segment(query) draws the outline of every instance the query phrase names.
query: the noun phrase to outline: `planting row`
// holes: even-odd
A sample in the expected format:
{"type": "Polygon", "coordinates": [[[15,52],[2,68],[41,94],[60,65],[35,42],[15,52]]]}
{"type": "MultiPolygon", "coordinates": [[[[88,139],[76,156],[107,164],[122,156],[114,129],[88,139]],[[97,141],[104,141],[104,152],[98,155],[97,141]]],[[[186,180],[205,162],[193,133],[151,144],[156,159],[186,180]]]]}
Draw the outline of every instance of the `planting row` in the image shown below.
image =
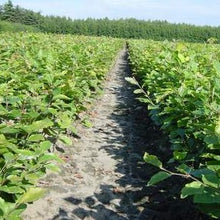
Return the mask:
{"type": "Polygon", "coordinates": [[[135,78],[127,79],[132,83],[140,87],[134,92],[139,95],[140,101],[147,103],[150,115],[155,124],[161,127],[161,129],[169,135],[170,145],[173,155],[166,163],[163,163],[154,155],[145,154],[144,158],[146,162],[159,168],[161,170],[151,178],[148,183],[149,187],[173,175],[177,175],[185,178],[189,181],[182,189],[180,193],[181,199],[190,196],[200,209],[214,218],[220,217],[220,46],[208,44],[192,44],[177,42],[134,41],[129,41],[129,52],[130,62],[135,78]]]}
{"type": "Polygon", "coordinates": [[[52,149],[55,142],[60,141],[71,146],[71,140],[65,133],[75,132],[73,122],[81,111],[85,110],[92,97],[101,89],[101,83],[106,74],[111,67],[118,52],[122,45],[122,41],[108,38],[75,37],[71,36],[21,33],[17,34],[9,34],[5,33],[0,35],[0,219],[20,219],[19,215],[26,208],[26,203],[31,202],[39,198],[45,191],[36,187],[37,180],[44,175],[48,169],[49,169],[57,172],[58,168],[53,161],[61,161],[59,157],[54,154],[52,149]]]}

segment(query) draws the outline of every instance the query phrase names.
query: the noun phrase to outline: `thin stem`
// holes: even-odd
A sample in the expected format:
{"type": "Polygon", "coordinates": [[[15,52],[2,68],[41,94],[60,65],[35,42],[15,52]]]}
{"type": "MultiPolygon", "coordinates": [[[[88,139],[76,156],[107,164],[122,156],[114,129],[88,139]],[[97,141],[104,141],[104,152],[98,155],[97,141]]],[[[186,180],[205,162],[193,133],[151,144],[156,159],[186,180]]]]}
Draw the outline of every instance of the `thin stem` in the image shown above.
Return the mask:
{"type": "Polygon", "coordinates": [[[150,104],[155,105],[152,101],[148,94],[147,94],[143,88],[136,79],[134,76],[133,79],[134,80],[136,81],[136,85],[140,88],[138,89],[142,89],[141,90],[148,100],[149,100],[150,104]]]}

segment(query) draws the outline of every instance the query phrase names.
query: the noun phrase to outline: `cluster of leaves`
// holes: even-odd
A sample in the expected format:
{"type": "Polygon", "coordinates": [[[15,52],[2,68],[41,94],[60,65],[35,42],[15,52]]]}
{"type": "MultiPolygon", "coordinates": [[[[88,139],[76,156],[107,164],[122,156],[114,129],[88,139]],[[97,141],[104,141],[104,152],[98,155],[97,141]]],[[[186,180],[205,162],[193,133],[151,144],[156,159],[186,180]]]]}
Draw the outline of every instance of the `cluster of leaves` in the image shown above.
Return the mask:
{"type": "Polygon", "coordinates": [[[53,163],[62,161],[58,156],[54,154],[52,148],[58,140],[68,145],[72,144],[71,138],[67,137],[67,133],[76,132],[73,123],[79,113],[84,110],[92,98],[101,89],[101,82],[107,72],[110,68],[115,57],[119,49],[122,45],[122,41],[108,38],[95,38],[71,36],[16,33],[18,34],[1,34],[0,37],[0,219],[20,219],[19,215],[25,208],[27,203],[36,200],[43,194],[44,190],[36,187],[37,180],[45,174],[48,169],[55,171],[60,169],[53,163]]]}
{"type": "Polygon", "coordinates": [[[220,46],[212,44],[192,44],[177,42],[129,41],[129,52],[131,65],[136,78],[127,79],[132,83],[140,87],[134,92],[140,94],[140,101],[147,103],[151,118],[159,126],[169,135],[173,157],[164,165],[153,155],[145,154],[144,158],[146,162],[158,167],[161,171],[153,176],[148,184],[152,185],[173,175],[178,175],[186,178],[190,181],[182,188],[181,194],[181,198],[192,196],[194,201],[201,210],[215,218],[220,217],[220,64],[219,60],[220,56],[220,46]],[[165,168],[173,166],[173,170],[168,170],[165,168]]]}

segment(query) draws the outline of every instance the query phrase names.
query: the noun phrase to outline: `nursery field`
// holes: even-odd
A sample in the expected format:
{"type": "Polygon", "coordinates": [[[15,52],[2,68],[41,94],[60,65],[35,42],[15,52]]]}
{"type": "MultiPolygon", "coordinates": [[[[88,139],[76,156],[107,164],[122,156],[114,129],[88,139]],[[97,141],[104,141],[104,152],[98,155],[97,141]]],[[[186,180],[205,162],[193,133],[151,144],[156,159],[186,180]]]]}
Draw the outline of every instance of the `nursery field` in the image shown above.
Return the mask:
{"type": "MultiPolygon", "coordinates": [[[[81,218],[104,219],[162,219],[163,213],[157,210],[158,203],[153,199],[158,184],[168,185],[171,178],[183,179],[178,193],[171,199],[186,200],[200,211],[195,215],[213,218],[220,218],[220,46],[216,44],[200,44],[192,43],[144,40],[127,40],[125,49],[125,40],[105,37],[94,37],[32,33],[0,33],[0,220],[17,220],[31,202],[30,208],[23,217],[29,219],[53,219],[60,217],[67,219],[81,218]],[[49,181],[43,179],[50,171],[59,172],[49,181]],[[168,141],[164,146],[156,146],[162,136],[167,137],[168,141]],[[76,123],[86,126],[82,129],[76,128],[76,123]],[[63,147],[64,154],[56,152],[63,147]],[[43,182],[43,187],[39,187],[39,180],[43,182]],[[47,190],[53,188],[48,197],[47,190]],[[54,191],[54,187],[62,192],[54,191]]],[[[159,189],[156,195],[164,191],[159,189]]]]}

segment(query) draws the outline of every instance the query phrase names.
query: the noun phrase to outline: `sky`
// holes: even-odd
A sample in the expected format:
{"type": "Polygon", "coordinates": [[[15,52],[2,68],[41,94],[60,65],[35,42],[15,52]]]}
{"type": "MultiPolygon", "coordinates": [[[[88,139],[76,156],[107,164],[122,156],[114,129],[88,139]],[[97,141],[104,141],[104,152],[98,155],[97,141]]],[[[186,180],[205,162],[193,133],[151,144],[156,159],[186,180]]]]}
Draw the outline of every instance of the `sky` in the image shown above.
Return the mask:
{"type": "MultiPolygon", "coordinates": [[[[39,11],[44,15],[52,15],[65,16],[74,19],[82,19],[90,17],[93,18],[102,18],[107,17],[111,19],[124,18],[130,18],[130,17],[147,20],[166,20],[173,23],[185,23],[199,25],[203,25],[220,26],[220,0],[52,0],[12,0],[13,4],[16,5],[39,12],[39,11]]],[[[0,5],[6,2],[6,0],[0,0],[0,5]]]]}

